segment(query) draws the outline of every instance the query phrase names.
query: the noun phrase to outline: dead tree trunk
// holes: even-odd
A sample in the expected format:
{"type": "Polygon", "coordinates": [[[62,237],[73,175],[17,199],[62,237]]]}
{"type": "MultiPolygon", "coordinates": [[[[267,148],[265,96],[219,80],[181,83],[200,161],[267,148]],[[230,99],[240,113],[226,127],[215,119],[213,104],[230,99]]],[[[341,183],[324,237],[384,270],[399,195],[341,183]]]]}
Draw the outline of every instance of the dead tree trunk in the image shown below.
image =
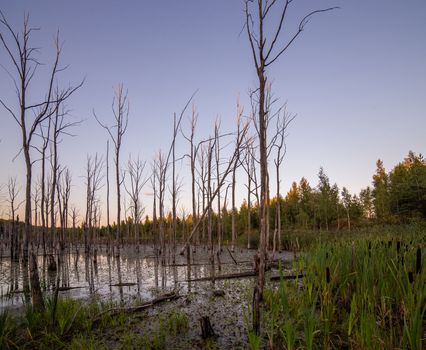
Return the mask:
{"type": "Polygon", "coordinates": [[[121,185],[124,180],[120,173],[120,152],[122,143],[122,139],[127,129],[128,124],[129,106],[127,92],[123,92],[123,85],[121,84],[116,88],[114,99],[113,97],[112,109],[115,121],[113,125],[109,127],[101,123],[93,111],[93,114],[98,123],[107,131],[114,145],[115,153],[114,163],[115,163],[116,186],[117,198],[117,219],[116,242],[117,248],[116,252],[117,258],[120,254],[121,234],[121,185]]]}
{"type": "MultiPolygon", "coordinates": [[[[25,161],[26,171],[25,200],[25,226],[23,252],[24,261],[28,262],[28,249],[31,238],[32,228],[31,224],[32,208],[31,194],[32,186],[32,167],[33,163],[30,151],[32,147],[33,136],[41,123],[50,117],[51,105],[55,102],[52,95],[54,82],[57,80],[57,74],[64,69],[58,67],[61,50],[61,46],[57,35],[55,41],[56,54],[54,62],[49,76],[44,100],[34,103],[27,102],[28,93],[33,78],[36,72],[39,62],[35,56],[38,51],[35,47],[31,47],[30,43],[31,35],[34,31],[29,24],[29,16],[25,15],[22,34],[14,31],[6,19],[2,12],[0,12],[0,24],[3,29],[0,33],[0,40],[4,49],[12,64],[13,71],[7,73],[12,77],[17,94],[19,108],[16,112],[6,104],[4,100],[0,99],[0,104],[4,107],[19,126],[21,131],[22,149],[25,161]]],[[[32,292],[33,296],[41,295],[40,285],[38,279],[37,266],[37,262],[34,255],[30,261],[31,283],[32,292]]],[[[70,87],[62,92],[59,98],[62,102],[65,100],[82,85],[82,83],[75,87],[70,87]]],[[[35,307],[44,308],[42,298],[34,297],[33,302],[35,307]]]]}
{"type": "Polygon", "coordinates": [[[217,180],[217,186],[208,200],[207,204],[203,208],[203,212],[196,224],[193,228],[185,243],[180,252],[181,255],[183,255],[192,238],[198,227],[208,212],[208,208],[212,205],[212,201],[216,198],[216,196],[221,189],[227,177],[231,172],[233,168],[234,164],[237,160],[237,156],[240,148],[242,147],[243,141],[247,132],[249,125],[248,121],[241,129],[240,136],[236,143],[234,151],[228,162],[224,171],[222,174],[221,178],[217,180]]]}
{"type": "Polygon", "coordinates": [[[17,189],[16,177],[10,177],[7,184],[8,196],[7,200],[9,204],[10,208],[10,218],[12,227],[11,228],[10,241],[10,245],[11,261],[19,261],[19,228],[18,230],[19,222],[18,218],[15,220],[15,216],[16,212],[19,208],[23,202],[17,202],[17,198],[20,191],[18,187],[17,189]]]}
{"type": "Polygon", "coordinates": [[[128,163],[128,171],[130,183],[129,187],[125,186],[126,191],[130,197],[131,205],[134,227],[134,232],[137,245],[139,248],[140,240],[140,235],[139,228],[142,217],[143,209],[141,205],[141,200],[140,198],[143,187],[147,182],[149,178],[143,178],[143,174],[145,167],[146,163],[141,161],[139,157],[133,161],[130,157],[128,163]]]}
{"type": "MultiPolygon", "coordinates": [[[[217,240],[218,244],[217,251],[218,258],[222,250],[222,245],[223,237],[222,226],[221,203],[221,194],[220,189],[217,195],[217,240]]],[[[215,128],[215,151],[216,173],[216,181],[219,181],[220,177],[220,161],[221,163],[220,154],[220,136],[219,138],[220,121],[216,121],[215,128]]]]}
{"type": "Polygon", "coordinates": [[[109,201],[110,193],[109,173],[109,140],[107,140],[106,155],[106,191],[107,199],[106,197],[107,205],[107,226],[108,242],[110,239],[110,226],[110,199],[109,201]]]}
{"type": "Polygon", "coordinates": [[[268,167],[267,158],[267,118],[268,112],[265,101],[266,83],[267,79],[266,74],[267,67],[273,64],[291,45],[301,33],[311,16],[317,13],[331,10],[331,8],[323,10],[319,10],[308,13],[300,22],[297,30],[280,48],[276,46],[279,41],[287,11],[292,2],[291,0],[287,0],[283,1],[281,9],[277,9],[281,3],[276,1],[260,0],[255,1],[245,0],[245,10],[246,20],[245,24],[252,53],[256,71],[258,78],[258,85],[256,90],[258,106],[257,110],[258,114],[258,129],[260,161],[260,233],[259,264],[259,273],[257,283],[254,289],[253,306],[253,328],[256,333],[259,333],[260,327],[260,304],[263,299],[263,293],[265,281],[265,269],[267,242],[268,167]],[[269,19],[268,14],[273,12],[278,14],[279,21],[276,26],[272,26],[268,23],[269,19]],[[267,34],[266,26],[272,30],[270,35],[267,34]],[[251,11],[251,3],[256,9],[251,11]],[[257,24],[257,29],[253,28],[257,24]]]}
{"type": "Polygon", "coordinates": [[[276,215],[275,219],[276,225],[276,230],[274,231],[273,244],[273,255],[275,254],[277,246],[276,245],[278,240],[278,251],[281,251],[281,204],[280,181],[281,183],[280,174],[280,167],[283,161],[286,151],[285,138],[287,127],[294,119],[296,117],[289,114],[285,107],[281,109],[278,112],[276,128],[276,135],[274,139],[273,147],[276,147],[277,151],[276,157],[274,161],[276,172],[276,215]]]}
{"type": "MultiPolygon", "coordinates": [[[[236,220],[237,210],[235,202],[236,180],[236,171],[239,165],[240,161],[240,151],[239,146],[236,145],[236,160],[233,166],[232,175],[232,232],[232,236],[231,251],[234,252],[237,233],[236,232],[236,220]]],[[[237,143],[240,138],[240,124],[241,126],[240,120],[243,112],[238,100],[237,105],[237,133],[236,137],[237,143]]]]}

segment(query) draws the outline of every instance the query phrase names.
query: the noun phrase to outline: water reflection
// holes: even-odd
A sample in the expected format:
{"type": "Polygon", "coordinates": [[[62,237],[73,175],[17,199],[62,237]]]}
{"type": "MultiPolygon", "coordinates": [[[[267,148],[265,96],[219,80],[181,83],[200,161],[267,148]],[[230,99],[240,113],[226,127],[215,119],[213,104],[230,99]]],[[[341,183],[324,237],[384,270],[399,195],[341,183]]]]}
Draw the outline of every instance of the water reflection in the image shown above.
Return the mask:
{"type": "MultiPolygon", "coordinates": [[[[94,249],[88,254],[79,254],[85,249],[78,247],[64,251],[60,259],[55,255],[56,260],[59,266],[56,270],[49,270],[49,257],[38,256],[38,264],[42,290],[48,295],[53,293],[59,280],[60,282],[60,295],[76,298],[97,298],[103,300],[123,302],[129,302],[136,298],[149,299],[161,293],[179,288],[181,292],[188,292],[200,287],[200,283],[190,281],[198,278],[211,277],[212,281],[203,282],[202,288],[213,283],[217,275],[252,270],[252,264],[254,251],[240,251],[233,254],[239,265],[235,265],[226,250],[212,261],[210,252],[200,247],[195,252],[190,248],[185,256],[176,255],[175,264],[167,265],[162,262],[162,258],[157,256],[152,248],[143,246],[139,251],[131,247],[124,247],[119,257],[115,256],[114,251],[105,247],[94,249]]],[[[23,293],[28,287],[28,267],[21,262],[11,262],[9,257],[3,257],[0,261],[0,308],[23,305],[27,293],[23,293]]]]}

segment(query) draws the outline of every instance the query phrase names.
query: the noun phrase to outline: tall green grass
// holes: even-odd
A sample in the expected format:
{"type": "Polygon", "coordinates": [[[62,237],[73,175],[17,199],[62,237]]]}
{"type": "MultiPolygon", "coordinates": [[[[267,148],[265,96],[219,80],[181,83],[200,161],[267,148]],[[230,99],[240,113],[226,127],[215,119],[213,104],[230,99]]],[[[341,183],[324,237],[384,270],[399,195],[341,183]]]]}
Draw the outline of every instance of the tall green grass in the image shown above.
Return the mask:
{"type": "Polygon", "coordinates": [[[424,320],[426,309],[425,231],[414,228],[397,232],[376,232],[328,237],[312,243],[299,262],[293,264],[297,272],[303,267],[305,276],[303,281],[290,281],[282,279],[278,285],[265,292],[264,332],[274,349],[315,348],[327,349],[336,348],[371,349],[423,349],[425,329],[424,320]]]}

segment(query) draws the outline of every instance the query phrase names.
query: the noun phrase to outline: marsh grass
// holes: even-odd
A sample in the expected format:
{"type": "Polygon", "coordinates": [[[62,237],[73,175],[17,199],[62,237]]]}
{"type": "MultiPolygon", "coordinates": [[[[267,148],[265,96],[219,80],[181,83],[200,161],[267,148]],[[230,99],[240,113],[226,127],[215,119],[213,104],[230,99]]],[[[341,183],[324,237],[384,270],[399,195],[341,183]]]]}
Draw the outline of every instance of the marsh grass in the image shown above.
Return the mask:
{"type": "Polygon", "coordinates": [[[410,228],[399,232],[344,234],[327,240],[316,238],[316,244],[311,243],[299,262],[293,264],[295,270],[304,269],[305,278],[302,283],[281,279],[278,285],[265,293],[264,332],[272,349],[315,348],[327,349],[336,348],[389,349],[393,348],[412,349],[421,349],[424,344],[424,321],[426,306],[426,275],[421,251],[425,246],[425,234],[423,229],[410,228]]]}
{"type": "Polygon", "coordinates": [[[55,309],[52,299],[46,300],[46,310],[42,312],[34,310],[31,306],[27,306],[24,312],[12,319],[7,310],[0,314],[0,349],[97,349],[97,350],[110,348],[112,343],[108,343],[108,338],[116,339],[114,345],[121,349],[167,349],[173,338],[183,336],[189,331],[189,319],[186,314],[177,310],[172,310],[160,315],[153,320],[153,330],[147,334],[139,334],[136,328],[131,327],[132,316],[123,311],[113,315],[104,311],[116,308],[118,305],[111,303],[96,302],[86,303],[82,301],[59,298],[55,309]]]}

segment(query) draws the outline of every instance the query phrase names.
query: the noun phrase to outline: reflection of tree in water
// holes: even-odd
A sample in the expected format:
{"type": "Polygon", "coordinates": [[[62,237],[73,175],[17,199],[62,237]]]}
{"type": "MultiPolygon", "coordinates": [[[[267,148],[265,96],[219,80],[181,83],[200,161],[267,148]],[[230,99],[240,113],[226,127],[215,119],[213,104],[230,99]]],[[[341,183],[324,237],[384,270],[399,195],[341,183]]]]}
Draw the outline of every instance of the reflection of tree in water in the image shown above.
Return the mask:
{"type": "Polygon", "coordinates": [[[122,283],[121,263],[120,259],[122,257],[119,255],[117,256],[116,257],[117,268],[118,284],[120,298],[120,302],[123,303],[124,303],[124,297],[122,283]]]}
{"type": "Polygon", "coordinates": [[[79,265],[79,250],[77,247],[74,262],[74,270],[76,279],[78,283],[80,282],[79,265]]]}
{"type": "Polygon", "coordinates": [[[164,263],[163,265],[163,258],[160,265],[161,269],[161,286],[162,290],[166,289],[167,285],[167,267],[164,263]]]}
{"type": "Polygon", "coordinates": [[[188,282],[188,292],[191,292],[191,281],[190,283],[191,277],[191,256],[190,252],[191,252],[189,245],[187,249],[186,260],[186,270],[187,274],[186,275],[186,279],[188,282]]]}
{"type": "MultiPolygon", "coordinates": [[[[181,283],[185,293],[200,288],[212,289],[212,283],[205,283],[200,284],[191,280],[203,277],[211,278],[218,284],[218,262],[215,250],[214,265],[210,260],[211,252],[201,246],[193,254],[192,247],[188,248],[190,253],[178,258],[175,264],[162,264],[160,255],[155,255],[153,248],[146,248],[146,254],[142,254],[143,248],[137,253],[133,247],[124,248],[119,259],[110,251],[97,247],[97,255],[95,259],[95,249],[94,245],[88,255],[79,253],[77,246],[73,249],[66,249],[63,254],[54,256],[57,271],[49,271],[49,257],[40,255],[39,260],[41,284],[46,296],[53,295],[59,285],[59,297],[89,297],[95,294],[112,302],[116,301],[124,303],[134,298],[150,298],[170,289],[179,289],[181,283]],[[73,292],[66,292],[61,289],[71,289],[73,292]]],[[[29,283],[29,271],[23,263],[12,263],[1,261],[3,264],[0,268],[7,281],[2,287],[8,292],[9,296],[0,299],[1,305],[14,304],[22,304],[26,300],[31,301],[31,294],[22,295],[24,283],[29,283]],[[9,294],[15,291],[12,296],[9,294]]],[[[222,270],[225,274],[241,267],[230,260],[229,254],[224,249],[224,253],[220,255],[222,270]]],[[[240,261],[240,256],[236,254],[234,258],[240,261]]]]}
{"type": "Polygon", "coordinates": [[[112,272],[111,259],[111,255],[109,251],[107,255],[108,273],[108,282],[110,294],[112,295],[112,272]]]}
{"type": "MultiPolygon", "coordinates": [[[[140,294],[141,280],[141,262],[139,257],[137,257],[136,260],[136,266],[135,268],[137,284],[137,294],[140,298],[140,294]]],[[[139,249],[139,244],[138,246],[138,251],[139,249]]]]}
{"type": "Polygon", "coordinates": [[[158,289],[159,284],[158,271],[159,273],[158,268],[159,262],[158,258],[158,254],[157,253],[154,259],[154,284],[156,289],[158,289]]]}

